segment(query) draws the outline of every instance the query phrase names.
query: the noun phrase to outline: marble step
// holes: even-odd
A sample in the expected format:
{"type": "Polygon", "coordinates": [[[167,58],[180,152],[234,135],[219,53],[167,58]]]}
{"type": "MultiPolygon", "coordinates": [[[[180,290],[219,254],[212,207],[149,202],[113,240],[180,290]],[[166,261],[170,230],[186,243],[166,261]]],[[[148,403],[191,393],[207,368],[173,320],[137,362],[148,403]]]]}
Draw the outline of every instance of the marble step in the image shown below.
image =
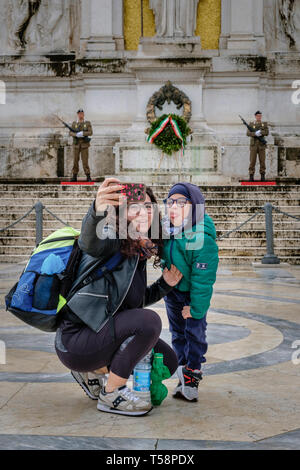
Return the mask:
{"type": "MultiPolygon", "coordinates": [[[[238,217],[231,216],[225,213],[221,214],[209,213],[214,222],[216,229],[219,230],[229,227],[235,227],[247,221],[252,214],[251,213],[243,214],[238,217]]],[[[17,221],[18,221],[14,228],[24,227],[31,227],[35,226],[35,222],[36,220],[35,215],[30,215],[18,222],[19,216],[15,214],[11,214],[11,216],[5,215],[7,216],[0,217],[0,228],[5,227],[17,221]]],[[[299,227],[300,220],[299,222],[300,215],[296,213],[294,215],[297,219],[280,214],[273,215],[273,225],[275,226],[284,228],[285,224],[288,227],[295,224],[295,227],[299,227]]],[[[257,214],[252,220],[243,225],[242,229],[250,230],[262,226],[264,229],[265,223],[265,219],[264,214],[257,214]]],[[[83,217],[78,217],[73,214],[59,213],[55,213],[63,222],[71,225],[75,224],[77,225],[82,223],[83,217]]],[[[43,218],[44,226],[54,227],[63,225],[58,221],[50,214],[46,214],[43,218]]]]}
{"type": "MultiPolygon", "coordinates": [[[[0,186],[0,197],[3,198],[15,197],[16,195],[27,198],[40,198],[38,197],[60,199],[69,198],[74,198],[74,194],[79,199],[91,199],[95,197],[97,193],[97,189],[89,190],[90,191],[73,189],[61,190],[60,188],[39,190],[28,189],[22,190],[24,189],[10,191],[1,189],[0,186]]],[[[213,191],[208,191],[202,188],[202,192],[207,199],[223,198],[234,199],[238,198],[247,199],[253,199],[257,198],[261,199],[265,199],[266,196],[274,198],[274,197],[279,198],[283,197],[290,198],[295,198],[299,199],[300,195],[300,191],[294,190],[274,191],[245,191],[235,190],[213,191]]],[[[168,194],[168,190],[163,191],[159,190],[154,192],[155,196],[162,199],[168,194]]]]}
{"type": "MultiPolygon", "coordinates": [[[[254,215],[263,206],[246,206],[248,205],[239,206],[235,205],[234,207],[228,206],[215,205],[206,207],[206,213],[212,217],[216,222],[220,216],[220,218],[233,219],[238,221],[242,221],[254,215]]],[[[44,206],[48,209],[55,215],[61,218],[70,218],[70,220],[82,220],[87,213],[90,206],[84,207],[85,206],[75,207],[72,205],[56,206],[50,205],[44,206]]],[[[25,205],[15,208],[17,207],[9,206],[0,206],[0,220],[16,220],[20,218],[30,210],[32,206],[25,205]]],[[[300,206],[296,205],[274,205],[274,207],[288,214],[300,217],[300,206]]],[[[273,218],[279,218],[288,217],[287,215],[277,212],[274,208],[273,213],[273,218]]],[[[43,214],[44,219],[49,219],[54,216],[44,209],[43,214]]],[[[34,209],[25,219],[33,220],[36,217],[34,209]]],[[[264,217],[264,213],[263,211],[256,216],[258,217],[264,217]]],[[[161,208],[161,213],[164,214],[163,208],[161,208]]]]}
{"type": "MultiPolygon", "coordinates": [[[[13,209],[20,211],[26,211],[32,208],[37,202],[41,202],[43,205],[51,210],[54,208],[64,208],[69,207],[80,210],[84,209],[85,211],[89,208],[93,201],[93,199],[81,199],[67,198],[63,199],[47,198],[39,198],[35,199],[33,198],[21,199],[16,196],[15,198],[0,198],[0,210],[2,211],[13,209]],[[74,202],[76,202],[76,206],[74,208],[74,202]]],[[[239,210],[244,207],[253,208],[264,206],[265,202],[271,202],[275,207],[287,206],[287,207],[291,206],[300,207],[300,196],[298,199],[292,198],[242,199],[244,198],[227,199],[225,197],[218,199],[207,199],[205,202],[206,207],[227,207],[239,210]]],[[[162,200],[158,198],[158,203],[161,209],[165,208],[162,200]]]]}
{"type": "MultiPolygon", "coordinates": [[[[233,265],[249,265],[254,262],[261,262],[263,255],[261,256],[257,256],[249,255],[251,256],[243,255],[245,256],[227,255],[222,255],[222,257],[220,257],[219,265],[225,265],[227,266],[232,264],[233,265]]],[[[285,256],[283,255],[281,256],[280,257],[280,263],[287,263],[291,265],[300,265],[300,256],[296,257],[285,256]]],[[[278,256],[277,252],[276,255],[278,256]]]]}
{"type": "MultiPolygon", "coordinates": [[[[259,207],[255,208],[244,208],[239,211],[235,212],[226,207],[213,207],[206,209],[206,214],[211,217],[215,225],[226,222],[239,224],[245,222],[253,216],[256,216],[251,220],[260,223],[265,221],[265,214],[263,210],[261,212],[259,207]]],[[[67,223],[82,222],[89,209],[85,210],[77,211],[72,208],[57,210],[54,208],[50,208],[51,214],[47,210],[43,211],[43,220],[48,221],[55,220],[55,215],[67,223]]],[[[273,210],[272,213],[273,222],[285,223],[291,222],[296,223],[300,217],[300,208],[293,206],[281,206],[277,208],[285,213],[273,210]]],[[[21,211],[13,211],[12,209],[7,211],[0,210],[0,228],[22,218],[28,211],[28,209],[21,211]]],[[[33,211],[18,223],[23,223],[27,221],[34,222],[36,219],[35,211],[33,211]]],[[[161,216],[165,217],[165,212],[161,210],[161,216]]]]}
{"type": "MultiPolygon", "coordinates": [[[[27,238],[32,238],[32,240],[35,240],[35,227],[27,228],[21,228],[17,226],[0,233],[0,244],[2,240],[6,240],[7,238],[23,240],[23,244],[27,238]]],[[[231,235],[230,238],[234,237],[236,239],[265,239],[265,229],[246,230],[242,228],[242,230],[240,230],[231,235]]],[[[278,228],[274,228],[274,238],[299,239],[299,230],[293,229],[278,228]]],[[[53,233],[54,229],[44,227],[43,232],[44,239],[52,233],[53,233]]],[[[226,232],[216,230],[221,235],[226,232]]],[[[5,242],[1,243],[5,245],[5,242]]]]}
{"type": "MultiPolygon", "coordinates": [[[[243,247],[256,249],[257,248],[262,248],[267,246],[266,238],[246,238],[232,237],[230,236],[218,241],[218,245],[220,250],[234,247],[237,248],[243,247]]],[[[274,236],[274,248],[291,248],[296,250],[300,250],[300,237],[290,238],[283,238],[274,236]]]]}
{"type": "MultiPolygon", "coordinates": [[[[64,186],[57,184],[0,184],[0,192],[24,192],[28,193],[31,192],[38,193],[36,192],[62,193],[81,193],[92,194],[98,190],[100,183],[96,183],[90,186],[84,185],[68,185],[64,186]]],[[[266,186],[251,186],[229,185],[199,185],[200,188],[203,193],[209,193],[214,192],[218,193],[231,192],[254,193],[261,192],[266,193],[271,192],[279,193],[290,192],[300,192],[300,185],[288,185],[266,186]]],[[[172,185],[163,185],[159,184],[150,186],[154,192],[160,192],[167,193],[172,185]]]]}
{"type": "MultiPolygon", "coordinates": [[[[256,256],[242,257],[244,258],[232,256],[224,256],[220,258],[219,265],[248,265],[254,262],[260,262],[261,258],[256,256]]],[[[28,260],[28,255],[4,255],[0,254],[0,263],[7,264],[7,265],[12,264],[19,264],[24,268],[28,260]]],[[[300,265],[300,258],[292,259],[288,257],[281,257],[280,260],[281,263],[286,262],[284,263],[289,263],[293,265],[300,265]]]]}
{"type": "MultiPolygon", "coordinates": [[[[266,247],[228,247],[226,248],[219,248],[219,256],[223,258],[223,256],[233,256],[238,257],[253,256],[262,257],[267,253],[266,247]]],[[[280,258],[283,256],[285,257],[289,257],[292,259],[300,258],[300,247],[296,249],[293,249],[289,247],[285,248],[285,247],[274,248],[274,254],[280,258]]]]}
{"type": "MultiPolygon", "coordinates": [[[[217,242],[220,249],[230,248],[235,247],[251,247],[255,248],[260,247],[266,247],[266,237],[237,237],[235,232],[233,236],[227,237],[217,242]]],[[[0,237],[0,247],[7,247],[11,248],[16,246],[29,247],[35,246],[35,236],[33,236],[31,231],[29,236],[12,236],[0,237]]],[[[289,248],[300,249],[300,238],[296,236],[292,237],[283,238],[275,232],[274,241],[274,246],[280,248],[280,247],[289,248]]],[[[44,230],[43,236],[46,237],[47,235],[44,230]]],[[[296,235],[298,233],[294,232],[296,235]]]]}
{"type": "MultiPolygon", "coordinates": [[[[89,192],[79,191],[81,192],[71,191],[17,191],[4,191],[0,189],[0,194],[1,198],[13,198],[17,196],[21,199],[38,199],[39,196],[44,199],[48,198],[57,200],[62,199],[71,199],[75,197],[79,200],[92,200],[96,195],[98,191],[89,192]]],[[[249,199],[253,200],[258,199],[264,199],[267,197],[275,198],[298,199],[300,198],[300,192],[290,190],[282,192],[268,191],[255,192],[249,191],[246,192],[236,191],[208,192],[202,189],[202,192],[206,199],[249,199]]],[[[162,199],[168,195],[168,191],[154,191],[156,198],[162,199]]]]}
{"type": "MultiPolygon", "coordinates": [[[[260,262],[263,257],[265,253],[260,254],[262,255],[242,255],[244,256],[236,255],[224,255],[220,256],[219,265],[248,265],[254,262],[260,262]]],[[[23,267],[27,263],[30,253],[26,254],[22,254],[18,255],[14,254],[0,254],[0,263],[5,263],[9,264],[14,263],[20,263],[23,267]]],[[[281,263],[288,263],[292,265],[300,265],[300,255],[296,256],[282,255],[279,257],[281,263]]],[[[277,251],[276,253],[277,257],[278,255],[277,251]]]]}
{"type": "MultiPolygon", "coordinates": [[[[271,202],[279,208],[293,215],[300,216],[300,185],[287,185],[267,187],[253,186],[244,187],[237,185],[209,186],[202,185],[201,188],[206,198],[207,213],[212,216],[219,236],[225,235],[227,231],[231,230],[246,220],[267,202],[271,202]]],[[[8,225],[19,218],[26,212],[39,200],[56,215],[76,229],[80,230],[82,221],[96,193],[99,184],[92,186],[61,186],[57,184],[31,185],[16,185],[0,184],[0,228],[8,225]],[[16,207],[16,201],[22,203],[16,207]],[[77,202],[74,208],[74,198],[77,202]]],[[[265,253],[265,220],[263,212],[238,231],[218,242],[220,250],[220,260],[235,264],[248,263],[254,260],[258,262],[265,253]]],[[[7,258],[11,263],[26,260],[35,244],[35,212],[12,228],[0,234],[0,262],[7,258]]],[[[281,250],[281,259],[294,264],[299,264],[299,234],[300,222],[274,211],[273,216],[274,240],[275,250],[281,250]]],[[[63,225],[44,210],[44,221],[43,236],[45,237],[63,225]]],[[[170,185],[160,184],[152,186],[160,204],[166,195],[170,185]]]]}
{"type": "MultiPolygon", "coordinates": [[[[273,228],[276,232],[277,229],[282,230],[286,229],[291,230],[300,229],[300,222],[289,217],[288,220],[278,221],[273,219],[273,228]]],[[[265,228],[265,222],[263,218],[260,222],[256,217],[253,221],[249,222],[240,228],[239,231],[244,231],[250,234],[253,231],[259,230],[263,231],[265,228]]],[[[216,231],[222,233],[236,228],[243,220],[241,221],[221,221],[215,223],[216,231]]],[[[31,220],[24,219],[9,230],[15,229],[30,230],[35,230],[35,219],[31,220]]],[[[63,227],[63,224],[53,219],[44,219],[43,228],[53,231],[63,227]]],[[[74,228],[80,230],[82,224],[82,220],[73,220],[69,218],[66,220],[61,219],[74,228]]],[[[5,219],[1,219],[1,229],[13,223],[13,220],[5,219]]],[[[1,235],[7,232],[0,232],[1,235]]]]}
{"type": "MultiPolygon", "coordinates": [[[[222,242],[219,244],[218,242],[220,257],[224,254],[241,255],[239,256],[248,255],[255,255],[260,253],[264,254],[266,251],[266,246],[256,246],[251,243],[247,246],[246,244],[239,246],[234,245],[222,246],[222,242]]],[[[0,246],[0,254],[17,254],[30,253],[35,247],[34,239],[32,241],[33,243],[27,246],[22,243],[21,245],[6,246],[4,245],[0,246]]],[[[294,256],[300,256],[300,246],[299,241],[297,247],[285,246],[278,246],[276,249],[276,253],[285,255],[294,256]]]]}

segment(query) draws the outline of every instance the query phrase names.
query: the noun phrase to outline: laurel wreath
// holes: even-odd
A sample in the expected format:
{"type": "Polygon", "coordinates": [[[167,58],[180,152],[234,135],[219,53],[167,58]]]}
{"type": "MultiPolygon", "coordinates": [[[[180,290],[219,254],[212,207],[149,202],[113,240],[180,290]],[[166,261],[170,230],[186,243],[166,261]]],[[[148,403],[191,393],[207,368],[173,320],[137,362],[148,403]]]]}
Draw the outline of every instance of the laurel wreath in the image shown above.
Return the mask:
{"type": "Polygon", "coordinates": [[[176,152],[181,149],[183,150],[186,145],[186,138],[192,132],[185,119],[179,115],[173,114],[164,114],[154,121],[151,125],[150,129],[148,129],[148,135],[151,136],[158,131],[159,133],[154,139],[152,143],[162,150],[165,154],[170,155],[174,152],[176,152]],[[174,128],[169,121],[161,132],[159,132],[159,129],[162,123],[168,116],[172,118],[175,125],[179,130],[178,132],[174,131],[174,128]],[[177,136],[181,134],[181,138],[177,136]]]}

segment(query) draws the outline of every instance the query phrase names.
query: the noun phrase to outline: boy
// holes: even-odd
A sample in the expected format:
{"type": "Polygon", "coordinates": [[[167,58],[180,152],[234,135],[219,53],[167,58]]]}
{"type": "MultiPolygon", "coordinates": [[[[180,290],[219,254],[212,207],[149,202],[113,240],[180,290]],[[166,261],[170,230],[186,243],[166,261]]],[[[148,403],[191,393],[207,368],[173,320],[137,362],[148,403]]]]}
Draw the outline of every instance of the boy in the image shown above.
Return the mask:
{"type": "Polygon", "coordinates": [[[164,231],[169,234],[170,238],[164,240],[163,259],[162,267],[170,267],[173,263],[183,275],[182,279],[171,292],[164,297],[172,336],[172,345],[177,355],[179,366],[177,371],[179,379],[179,383],[172,395],[176,398],[182,398],[193,402],[198,400],[198,388],[199,382],[202,378],[201,365],[206,362],[205,355],[207,351],[206,330],[206,316],[212,295],[219,260],[215,226],[212,220],[205,212],[205,200],[200,190],[196,185],[189,183],[178,183],[173,186],[164,202],[167,216],[164,220],[164,231]]]}

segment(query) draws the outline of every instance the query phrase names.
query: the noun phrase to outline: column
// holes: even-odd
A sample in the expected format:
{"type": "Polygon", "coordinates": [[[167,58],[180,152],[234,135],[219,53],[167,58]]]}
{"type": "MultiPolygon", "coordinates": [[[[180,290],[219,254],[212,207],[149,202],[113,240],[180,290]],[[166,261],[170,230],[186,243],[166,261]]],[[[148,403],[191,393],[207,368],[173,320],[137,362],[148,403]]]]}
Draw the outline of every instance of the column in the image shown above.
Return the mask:
{"type": "Polygon", "coordinates": [[[117,51],[118,50],[124,50],[124,33],[123,26],[124,22],[123,13],[123,0],[112,0],[113,8],[112,28],[113,30],[113,37],[115,41],[117,51]]]}
{"type": "Polygon", "coordinates": [[[105,51],[114,51],[123,47],[123,0],[85,0],[82,4],[82,21],[81,48],[84,55],[91,58],[99,56],[98,52],[105,51]]]}
{"type": "Polygon", "coordinates": [[[221,31],[220,41],[219,43],[220,49],[234,51],[246,51],[250,53],[264,53],[265,49],[265,43],[263,29],[263,2],[260,0],[222,0],[221,31]]]}

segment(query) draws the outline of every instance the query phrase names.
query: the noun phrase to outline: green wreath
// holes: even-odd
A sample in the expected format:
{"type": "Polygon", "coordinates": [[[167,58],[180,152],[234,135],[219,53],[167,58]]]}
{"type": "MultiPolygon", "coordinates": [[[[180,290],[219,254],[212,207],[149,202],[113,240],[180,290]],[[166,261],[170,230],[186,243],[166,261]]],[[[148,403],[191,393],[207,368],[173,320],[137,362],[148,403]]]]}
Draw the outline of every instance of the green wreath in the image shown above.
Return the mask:
{"type": "Polygon", "coordinates": [[[183,150],[186,144],[186,137],[191,133],[191,129],[188,127],[187,123],[184,118],[175,114],[164,114],[152,123],[148,133],[147,142],[153,143],[165,153],[169,155],[181,149],[183,150]],[[172,118],[168,120],[167,118],[172,118]]]}

